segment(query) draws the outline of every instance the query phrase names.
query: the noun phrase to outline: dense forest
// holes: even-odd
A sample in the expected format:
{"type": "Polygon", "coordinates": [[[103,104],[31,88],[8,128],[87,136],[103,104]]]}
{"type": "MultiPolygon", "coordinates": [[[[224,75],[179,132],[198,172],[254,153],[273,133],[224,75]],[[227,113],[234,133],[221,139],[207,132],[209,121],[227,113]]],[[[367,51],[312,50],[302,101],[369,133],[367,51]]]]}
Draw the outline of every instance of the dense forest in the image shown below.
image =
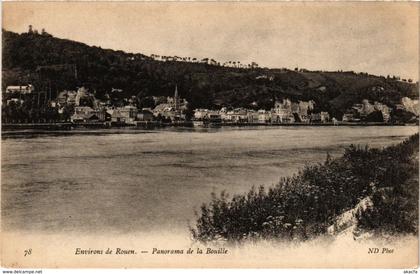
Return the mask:
{"type": "Polygon", "coordinates": [[[56,38],[45,32],[39,34],[31,32],[19,34],[4,30],[2,31],[3,53],[2,89],[7,86],[31,83],[39,90],[48,88],[57,91],[75,88],[82,85],[95,91],[96,97],[102,98],[113,88],[122,89],[125,97],[136,96],[140,101],[155,96],[167,96],[173,94],[174,86],[177,85],[181,97],[186,98],[190,103],[191,108],[203,107],[207,108],[232,107],[243,107],[257,109],[271,109],[275,100],[288,97],[293,100],[315,100],[317,110],[329,111],[333,116],[340,117],[343,112],[354,103],[360,103],[363,98],[381,102],[393,107],[403,97],[417,98],[418,82],[413,84],[411,79],[401,79],[396,76],[376,76],[365,73],[343,72],[309,71],[301,68],[287,69],[249,68],[227,67],[212,63],[181,61],[159,61],[139,53],[129,53],[92,46],[69,40],[56,38]]]}

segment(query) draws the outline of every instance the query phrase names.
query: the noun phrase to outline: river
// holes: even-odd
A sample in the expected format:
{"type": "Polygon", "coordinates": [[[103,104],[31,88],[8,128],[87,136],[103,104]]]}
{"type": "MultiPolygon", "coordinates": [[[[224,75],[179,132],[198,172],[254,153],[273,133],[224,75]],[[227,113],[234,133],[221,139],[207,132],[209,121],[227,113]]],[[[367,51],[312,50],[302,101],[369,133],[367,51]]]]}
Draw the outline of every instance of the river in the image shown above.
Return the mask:
{"type": "Polygon", "coordinates": [[[84,231],[128,233],[154,231],[185,233],[194,220],[194,210],[199,210],[202,203],[209,201],[211,192],[225,190],[231,194],[245,193],[253,185],[272,186],[280,177],[292,175],[305,165],[325,160],[328,151],[334,158],[340,155],[349,144],[368,145],[372,147],[382,147],[397,143],[419,130],[417,126],[373,127],[251,127],[235,128],[136,130],[131,129],[113,130],[83,130],[67,132],[39,133],[28,131],[11,138],[2,138],[2,200],[2,229],[8,231],[79,232],[84,231]]]}

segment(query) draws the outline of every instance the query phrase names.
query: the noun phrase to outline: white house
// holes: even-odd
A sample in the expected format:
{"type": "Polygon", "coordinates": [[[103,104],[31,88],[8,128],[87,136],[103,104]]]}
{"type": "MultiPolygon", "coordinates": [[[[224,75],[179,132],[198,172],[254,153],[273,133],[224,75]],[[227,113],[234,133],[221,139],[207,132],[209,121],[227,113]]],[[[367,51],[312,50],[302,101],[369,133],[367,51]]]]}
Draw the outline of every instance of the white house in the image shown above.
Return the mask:
{"type": "Polygon", "coordinates": [[[8,93],[14,93],[27,94],[31,94],[35,90],[33,86],[30,83],[29,85],[23,86],[9,86],[7,87],[5,92],[8,93]]]}

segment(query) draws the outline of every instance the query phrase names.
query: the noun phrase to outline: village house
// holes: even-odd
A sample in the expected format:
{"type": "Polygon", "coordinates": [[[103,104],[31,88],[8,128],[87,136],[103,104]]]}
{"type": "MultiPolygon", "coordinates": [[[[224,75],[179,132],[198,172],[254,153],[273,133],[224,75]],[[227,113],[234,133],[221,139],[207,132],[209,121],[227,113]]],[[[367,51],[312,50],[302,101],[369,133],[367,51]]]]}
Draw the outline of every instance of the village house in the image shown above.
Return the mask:
{"type": "Polygon", "coordinates": [[[343,122],[360,122],[360,113],[362,108],[362,104],[355,104],[343,114],[342,119],[343,122]]]}
{"type": "Polygon", "coordinates": [[[228,109],[226,107],[222,107],[219,112],[219,113],[221,116],[222,121],[227,122],[225,121],[229,121],[230,116],[228,116],[227,111],[228,113],[228,109]]]}
{"type": "Polygon", "coordinates": [[[75,105],[78,106],[90,106],[93,108],[97,108],[97,101],[94,95],[85,88],[86,87],[82,87],[77,90],[77,91],[75,99],[75,105]]]}
{"type": "Polygon", "coordinates": [[[298,114],[300,110],[299,105],[300,104],[296,102],[292,102],[291,105],[291,112],[294,114],[298,114]]]}
{"type": "Polygon", "coordinates": [[[158,118],[159,117],[163,118],[167,120],[176,121],[185,120],[185,114],[181,113],[181,111],[176,111],[174,107],[173,107],[168,104],[161,104],[157,106],[156,106],[153,112],[154,117],[158,118]]]}
{"type": "Polygon", "coordinates": [[[225,110],[218,111],[214,110],[202,109],[196,109],[194,112],[194,116],[193,120],[197,122],[209,122],[218,123],[222,122],[223,118],[225,118],[225,116],[221,116],[226,114],[225,110]]]}
{"type": "Polygon", "coordinates": [[[391,116],[390,113],[390,108],[386,105],[376,101],[372,105],[367,99],[363,99],[361,104],[355,104],[349,109],[346,112],[343,116],[342,121],[347,122],[359,122],[370,118],[367,117],[371,114],[375,112],[381,112],[383,120],[383,122],[387,122],[389,121],[391,116]]]}
{"type": "Polygon", "coordinates": [[[29,94],[33,93],[35,89],[34,89],[33,85],[29,84],[25,86],[7,86],[5,92],[5,93],[10,94],[23,94],[21,95],[29,94]]]}
{"type": "Polygon", "coordinates": [[[167,112],[174,111],[172,106],[168,104],[164,103],[162,104],[160,104],[156,106],[153,110],[153,112],[154,116],[158,116],[159,114],[161,115],[165,112],[167,112]]]}
{"type": "Polygon", "coordinates": [[[166,99],[168,105],[173,107],[175,109],[179,109],[177,110],[183,111],[187,110],[187,106],[188,102],[187,100],[181,98],[175,99],[175,97],[169,97],[169,95],[166,99]]]}
{"type": "Polygon", "coordinates": [[[312,113],[310,116],[310,121],[314,123],[325,123],[330,121],[330,116],[328,112],[321,112],[319,113],[312,113]]]}
{"type": "Polygon", "coordinates": [[[135,124],[135,122],[137,118],[138,109],[136,107],[128,105],[123,107],[111,108],[107,109],[107,112],[110,114],[112,123],[135,124]]]}
{"type": "Polygon", "coordinates": [[[171,120],[172,122],[176,121],[185,120],[185,114],[181,113],[181,111],[177,111],[171,106],[167,104],[163,104],[156,106],[157,107],[153,110],[153,114],[156,118],[160,117],[163,118],[167,120],[171,120]]]}
{"type": "Polygon", "coordinates": [[[154,120],[154,116],[152,110],[148,108],[144,108],[138,112],[137,115],[137,120],[140,121],[145,121],[149,122],[154,120]]]}
{"type": "Polygon", "coordinates": [[[172,122],[177,121],[181,121],[186,119],[186,117],[184,113],[187,108],[188,103],[185,99],[181,99],[178,94],[178,90],[176,85],[175,88],[174,97],[169,97],[166,99],[167,103],[163,103],[156,106],[153,111],[153,115],[156,117],[161,117],[165,119],[170,119],[172,122]]]}
{"type": "Polygon", "coordinates": [[[225,116],[224,116],[226,120],[227,121],[235,123],[244,123],[248,121],[248,117],[247,110],[243,108],[236,108],[236,109],[229,111],[227,111],[225,116]]]}
{"type": "Polygon", "coordinates": [[[375,109],[373,105],[369,103],[370,102],[366,99],[365,99],[363,100],[362,101],[362,105],[360,109],[360,115],[361,117],[365,117],[369,115],[370,114],[375,111],[375,109]]]}
{"type": "Polygon", "coordinates": [[[293,115],[292,114],[292,104],[290,100],[288,99],[284,99],[281,101],[276,101],[275,104],[272,117],[272,121],[278,123],[293,123],[295,120],[293,115]]]}
{"type": "Polygon", "coordinates": [[[204,119],[207,115],[207,113],[210,111],[207,109],[195,109],[194,112],[194,120],[200,121],[204,119]]]}
{"type": "Polygon", "coordinates": [[[24,101],[24,100],[17,98],[10,98],[12,99],[8,99],[6,103],[6,105],[9,105],[13,103],[13,104],[18,105],[22,105],[24,101]]]}
{"type": "Polygon", "coordinates": [[[253,110],[248,110],[247,115],[248,124],[249,123],[258,123],[259,121],[259,113],[257,111],[253,110]]]}
{"type": "Polygon", "coordinates": [[[105,121],[106,119],[106,111],[102,109],[100,110],[95,110],[88,106],[76,106],[74,109],[74,113],[70,118],[71,122],[75,123],[96,122],[105,121]]]}
{"type": "Polygon", "coordinates": [[[65,90],[61,92],[60,92],[57,97],[56,100],[58,105],[63,106],[67,104],[68,105],[75,105],[76,103],[76,98],[77,92],[73,90],[65,90]]]}
{"type": "Polygon", "coordinates": [[[295,122],[295,118],[293,114],[285,112],[284,113],[278,112],[277,112],[274,110],[273,109],[271,117],[272,123],[293,123],[295,122]]]}
{"type": "Polygon", "coordinates": [[[310,121],[310,117],[309,113],[314,109],[314,101],[310,100],[311,101],[299,101],[299,110],[297,114],[298,114],[301,123],[302,122],[307,123],[310,121]]]}
{"type": "Polygon", "coordinates": [[[216,111],[210,111],[212,112],[208,112],[204,120],[209,122],[212,123],[220,123],[222,122],[221,115],[216,111]]]}
{"type": "Polygon", "coordinates": [[[350,107],[352,108],[347,109],[347,111],[343,114],[342,119],[343,122],[360,122],[361,118],[362,108],[363,110],[363,104],[354,104],[350,107]]]}
{"type": "Polygon", "coordinates": [[[344,115],[343,113],[342,120],[344,122],[359,122],[360,120],[360,118],[356,117],[354,113],[345,113],[344,115]]]}
{"type": "Polygon", "coordinates": [[[262,110],[258,110],[258,123],[271,123],[271,113],[270,111],[262,110]]]}
{"type": "Polygon", "coordinates": [[[401,98],[401,105],[405,108],[403,109],[414,114],[417,116],[419,116],[419,110],[420,112],[419,105],[419,100],[415,100],[411,99],[408,97],[405,97],[401,98]]]}

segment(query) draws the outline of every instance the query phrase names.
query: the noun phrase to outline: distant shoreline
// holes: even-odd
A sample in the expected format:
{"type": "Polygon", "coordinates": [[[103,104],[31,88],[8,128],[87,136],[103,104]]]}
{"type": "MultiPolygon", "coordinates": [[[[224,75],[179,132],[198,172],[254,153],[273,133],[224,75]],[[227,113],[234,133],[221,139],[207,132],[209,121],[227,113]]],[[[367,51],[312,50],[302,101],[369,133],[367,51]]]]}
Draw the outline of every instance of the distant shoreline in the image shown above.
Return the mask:
{"type": "Polygon", "coordinates": [[[122,128],[154,129],[168,127],[184,127],[207,128],[230,127],[240,127],[259,126],[263,127],[267,126],[280,127],[300,126],[309,127],[344,126],[416,126],[416,123],[395,123],[373,122],[349,122],[327,123],[216,123],[218,124],[210,123],[211,124],[197,126],[191,122],[169,123],[147,122],[149,123],[139,123],[135,125],[127,124],[92,123],[75,124],[67,122],[60,123],[9,123],[1,125],[1,130],[23,130],[32,129],[53,130],[51,131],[58,130],[89,129],[99,129],[122,128]]]}

